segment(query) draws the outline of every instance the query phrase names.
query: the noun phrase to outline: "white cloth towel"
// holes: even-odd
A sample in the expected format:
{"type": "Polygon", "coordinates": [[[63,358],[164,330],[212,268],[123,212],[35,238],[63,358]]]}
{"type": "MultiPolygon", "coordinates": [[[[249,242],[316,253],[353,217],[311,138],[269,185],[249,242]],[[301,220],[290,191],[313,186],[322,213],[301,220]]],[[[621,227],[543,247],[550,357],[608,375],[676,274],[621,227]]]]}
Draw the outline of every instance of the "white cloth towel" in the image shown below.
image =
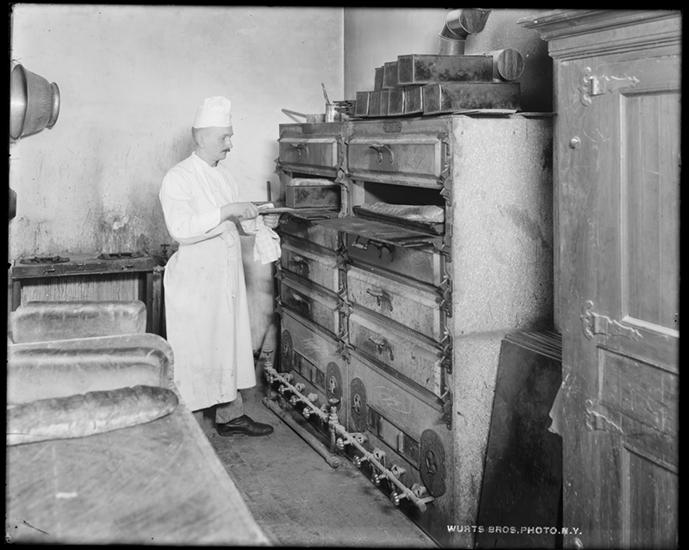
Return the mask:
{"type": "Polygon", "coordinates": [[[260,215],[253,219],[240,222],[244,231],[249,234],[253,234],[254,238],[253,257],[255,261],[259,261],[263,264],[271,263],[279,259],[281,254],[280,238],[278,234],[270,228],[266,226],[263,220],[263,216],[260,215]]]}

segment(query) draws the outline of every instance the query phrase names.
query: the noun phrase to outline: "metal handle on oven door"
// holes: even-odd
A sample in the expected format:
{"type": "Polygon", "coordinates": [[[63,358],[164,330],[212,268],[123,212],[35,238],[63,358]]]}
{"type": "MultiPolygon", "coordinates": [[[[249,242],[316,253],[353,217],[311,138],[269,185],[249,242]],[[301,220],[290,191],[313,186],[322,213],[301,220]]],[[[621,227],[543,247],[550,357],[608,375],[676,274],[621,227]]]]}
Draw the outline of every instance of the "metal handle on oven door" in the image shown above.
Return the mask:
{"type": "Polygon", "coordinates": [[[362,250],[367,250],[369,241],[367,240],[362,241],[360,235],[356,235],[354,242],[352,244],[353,247],[358,248],[362,250]]]}
{"type": "Polygon", "coordinates": [[[374,289],[368,288],[370,289],[366,289],[366,293],[375,298],[376,298],[376,302],[379,307],[381,306],[383,302],[387,302],[390,311],[393,311],[393,307],[390,295],[384,290],[380,289],[374,289]]]}
{"type": "Polygon", "coordinates": [[[297,152],[298,158],[301,159],[303,150],[305,153],[306,149],[306,144],[302,143],[292,143],[291,145],[297,152]]]}
{"type": "Polygon", "coordinates": [[[292,304],[295,309],[303,309],[306,315],[310,315],[311,311],[311,304],[309,301],[295,293],[291,293],[290,297],[290,301],[293,302],[292,304]]]}
{"type": "Polygon", "coordinates": [[[382,165],[383,159],[383,152],[386,151],[389,153],[390,159],[390,163],[393,164],[394,162],[394,154],[392,150],[389,145],[385,144],[371,144],[368,148],[375,150],[378,156],[378,163],[382,165]]]}
{"type": "Polygon", "coordinates": [[[290,257],[289,263],[297,267],[297,271],[305,273],[308,273],[309,264],[307,259],[298,255],[294,255],[290,257]]]}
{"type": "Polygon", "coordinates": [[[368,340],[372,342],[375,346],[378,354],[381,355],[386,348],[389,354],[390,361],[394,361],[394,357],[393,353],[392,348],[387,340],[383,338],[376,338],[372,336],[368,336],[368,340]]]}

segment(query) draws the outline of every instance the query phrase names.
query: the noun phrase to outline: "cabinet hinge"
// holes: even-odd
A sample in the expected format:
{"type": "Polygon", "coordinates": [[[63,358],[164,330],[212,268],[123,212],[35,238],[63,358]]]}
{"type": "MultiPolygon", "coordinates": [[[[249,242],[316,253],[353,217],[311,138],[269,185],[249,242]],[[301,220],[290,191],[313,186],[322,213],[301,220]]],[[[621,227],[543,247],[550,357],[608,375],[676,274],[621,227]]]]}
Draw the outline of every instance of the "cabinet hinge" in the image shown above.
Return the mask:
{"type": "Polygon", "coordinates": [[[597,335],[602,335],[606,336],[610,335],[621,336],[636,340],[642,338],[642,334],[637,329],[621,323],[604,315],[601,315],[593,311],[594,304],[591,300],[587,300],[584,305],[580,316],[585,336],[590,339],[597,335]]]}
{"type": "Polygon", "coordinates": [[[636,86],[640,82],[638,78],[634,76],[624,76],[620,77],[616,76],[598,75],[593,75],[590,67],[586,67],[584,71],[583,82],[580,90],[581,102],[588,107],[592,102],[592,97],[608,93],[612,93],[620,89],[636,86]]]}
{"type": "Polygon", "coordinates": [[[585,422],[587,430],[592,431],[604,431],[624,435],[622,428],[615,421],[611,419],[609,413],[602,407],[589,398],[585,403],[585,422]]]}

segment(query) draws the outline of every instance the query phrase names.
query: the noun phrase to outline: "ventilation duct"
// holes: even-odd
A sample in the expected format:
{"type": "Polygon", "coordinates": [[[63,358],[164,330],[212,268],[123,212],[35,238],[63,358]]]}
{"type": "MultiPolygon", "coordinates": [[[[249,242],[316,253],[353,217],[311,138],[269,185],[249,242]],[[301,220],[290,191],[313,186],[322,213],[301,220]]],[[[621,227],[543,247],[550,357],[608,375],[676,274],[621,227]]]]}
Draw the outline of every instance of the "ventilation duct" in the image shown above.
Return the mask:
{"type": "Polygon", "coordinates": [[[469,34],[477,33],[483,30],[491,9],[458,9],[450,11],[446,16],[444,26],[439,35],[440,39],[440,46],[439,53],[442,55],[460,55],[464,54],[465,44],[466,39],[469,34]]]}

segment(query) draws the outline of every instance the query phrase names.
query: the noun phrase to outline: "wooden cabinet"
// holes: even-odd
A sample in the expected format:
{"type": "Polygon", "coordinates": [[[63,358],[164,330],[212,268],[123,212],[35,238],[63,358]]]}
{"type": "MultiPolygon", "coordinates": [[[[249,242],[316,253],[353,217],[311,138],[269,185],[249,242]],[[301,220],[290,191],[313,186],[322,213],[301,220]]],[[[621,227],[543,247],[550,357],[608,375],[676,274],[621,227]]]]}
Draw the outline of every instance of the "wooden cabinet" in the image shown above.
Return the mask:
{"type": "MultiPolygon", "coordinates": [[[[351,120],[338,126],[344,157],[334,172],[331,165],[296,167],[293,147],[287,147],[287,135],[306,136],[294,124],[281,127],[280,166],[284,176],[338,177],[343,189],[342,209],[327,219],[310,220],[290,218],[281,225],[283,252],[278,272],[281,288],[281,368],[324,398],[340,396],[339,420],[352,432],[365,432],[370,450],[378,449],[388,468],[396,467],[405,485],[420,484],[433,499],[424,513],[410,509],[410,516],[441,545],[471,547],[475,536],[470,530],[450,533],[447,525],[476,526],[500,346],[506,332],[552,326],[552,138],[550,117],[517,116],[450,116],[351,120]]],[[[335,127],[326,124],[309,130],[312,137],[335,127]]]]}
{"type": "Polygon", "coordinates": [[[681,105],[681,16],[680,11],[558,10],[521,23],[537,31],[547,40],[554,61],[556,117],[555,147],[556,273],[557,323],[563,335],[563,372],[562,401],[564,469],[563,524],[581,529],[581,534],[565,536],[565,547],[636,547],[643,548],[676,547],[678,538],[678,475],[679,213],[681,105]]]}

